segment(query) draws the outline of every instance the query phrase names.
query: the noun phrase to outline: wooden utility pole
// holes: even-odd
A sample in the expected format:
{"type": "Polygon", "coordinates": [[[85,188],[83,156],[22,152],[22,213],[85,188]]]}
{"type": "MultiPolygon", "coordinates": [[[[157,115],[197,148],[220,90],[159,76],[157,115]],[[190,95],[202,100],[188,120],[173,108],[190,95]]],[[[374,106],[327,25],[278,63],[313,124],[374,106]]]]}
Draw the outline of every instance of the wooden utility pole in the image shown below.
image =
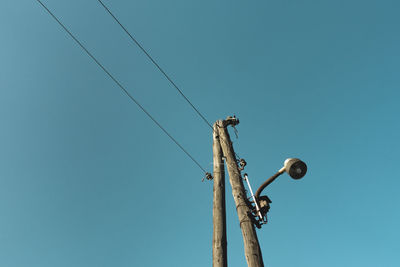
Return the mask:
{"type": "Polygon", "coordinates": [[[213,267],[227,267],[227,248],[226,225],[225,183],[225,176],[224,163],[222,157],[223,156],[220,141],[218,129],[219,125],[223,126],[222,125],[222,121],[218,121],[214,124],[213,139],[213,177],[214,181],[213,192],[213,241],[212,245],[213,249],[213,267]]]}
{"type": "Polygon", "coordinates": [[[229,119],[222,121],[222,125],[219,125],[218,130],[220,142],[224,157],[225,157],[232,188],[232,192],[234,199],[243,237],[245,254],[246,260],[249,267],[262,267],[264,266],[261,252],[257,236],[252,219],[251,211],[249,205],[240,172],[236,161],[235,154],[229,134],[226,128],[229,125],[233,123],[229,119]]]}

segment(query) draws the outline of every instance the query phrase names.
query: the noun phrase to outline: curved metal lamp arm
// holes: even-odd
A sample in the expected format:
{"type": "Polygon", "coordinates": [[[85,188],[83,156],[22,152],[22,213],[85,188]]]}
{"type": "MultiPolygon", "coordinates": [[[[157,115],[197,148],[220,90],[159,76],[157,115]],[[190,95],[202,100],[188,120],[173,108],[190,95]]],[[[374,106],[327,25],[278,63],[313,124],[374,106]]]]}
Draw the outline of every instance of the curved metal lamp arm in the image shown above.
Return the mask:
{"type": "Polygon", "coordinates": [[[257,200],[257,202],[259,198],[262,191],[278,177],[284,172],[284,168],[283,168],[277,172],[277,173],[272,176],[260,186],[256,192],[255,197],[257,200]]]}

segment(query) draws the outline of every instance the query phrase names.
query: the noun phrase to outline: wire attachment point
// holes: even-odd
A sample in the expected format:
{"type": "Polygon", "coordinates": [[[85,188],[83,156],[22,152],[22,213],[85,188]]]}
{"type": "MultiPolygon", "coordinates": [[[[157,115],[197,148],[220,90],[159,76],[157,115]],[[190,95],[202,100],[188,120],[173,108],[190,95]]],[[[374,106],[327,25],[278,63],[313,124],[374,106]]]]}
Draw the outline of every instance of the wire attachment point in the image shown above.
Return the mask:
{"type": "Polygon", "coordinates": [[[214,177],[210,174],[212,173],[207,172],[205,173],[205,177],[203,177],[202,181],[203,183],[205,179],[210,180],[214,179],[212,178],[214,177]]]}
{"type": "Polygon", "coordinates": [[[225,125],[230,125],[234,127],[235,126],[239,124],[239,120],[235,115],[233,116],[228,116],[224,122],[227,124],[225,125]]]}
{"type": "Polygon", "coordinates": [[[239,167],[240,165],[239,171],[245,170],[244,169],[244,168],[247,164],[247,162],[242,158],[241,158],[238,163],[239,163],[239,167]]]}

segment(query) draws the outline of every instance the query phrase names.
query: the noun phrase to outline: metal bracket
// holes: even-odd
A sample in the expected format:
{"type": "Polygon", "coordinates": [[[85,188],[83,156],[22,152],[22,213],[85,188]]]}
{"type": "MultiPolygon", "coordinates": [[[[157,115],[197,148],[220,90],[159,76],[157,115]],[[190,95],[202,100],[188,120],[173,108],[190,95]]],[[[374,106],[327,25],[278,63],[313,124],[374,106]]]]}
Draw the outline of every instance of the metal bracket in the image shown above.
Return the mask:
{"type": "MultiPolygon", "coordinates": [[[[248,177],[247,173],[245,173],[244,176],[244,180],[246,181],[251,194],[251,198],[253,199],[254,207],[252,207],[252,209],[254,216],[255,221],[257,221],[260,225],[266,223],[266,218],[264,221],[264,215],[266,215],[261,212],[261,209],[256,198],[253,193],[248,177]],[[255,218],[259,217],[258,218],[258,219],[255,218]]],[[[255,225],[258,227],[258,224],[255,225]]]]}
{"type": "Polygon", "coordinates": [[[234,127],[235,126],[239,124],[239,120],[235,115],[233,116],[229,116],[224,120],[225,126],[226,126],[230,125],[234,127]]]}
{"type": "Polygon", "coordinates": [[[264,196],[256,197],[253,193],[249,180],[247,173],[245,173],[243,178],[247,183],[251,196],[248,198],[253,200],[254,201],[249,201],[251,205],[251,210],[252,220],[256,227],[260,229],[263,224],[267,224],[268,220],[267,219],[267,214],[270,208],[270,203],[272,203],[268,196],[264,196]]]}

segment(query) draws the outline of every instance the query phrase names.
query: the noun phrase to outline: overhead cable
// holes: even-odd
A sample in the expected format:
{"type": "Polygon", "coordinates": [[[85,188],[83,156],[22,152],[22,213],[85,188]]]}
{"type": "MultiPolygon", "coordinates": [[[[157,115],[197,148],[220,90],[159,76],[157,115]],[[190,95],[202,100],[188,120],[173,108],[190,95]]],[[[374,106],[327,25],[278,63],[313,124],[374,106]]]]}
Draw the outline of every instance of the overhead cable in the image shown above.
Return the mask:
{"type": "Polygon", "coordinates": [[[214,128],[212,126],[208,121],[202,114],[192,103],[185,95],[182,91],[176,84],[169,76],[153,58],[139,42],[133,36],[127,29],[126,27],[122,25],[122,24],[110,10],[101,0],[98,0],[98,1],[125,32],[130,38],[142,51],[149,59],[159,70],[165,77],[173,86],[188,103],[197,113],[208,126],[212,129],[214,128]]]}
{"type": "Polygon", "coordinates": [[[144,107],[136,100],[118,80],[99,62],[96,58],[66,27],[40,0],[36,0],[53,18],[70,36],[87,54],[88,56],[92,58],[99,67],[114,81],[117,85],[136,105],[156,124],[175,144],[195,163],[206,175],[208,174],[206,171],[192,155],[179,143],[177,141],[144,107]]]}

